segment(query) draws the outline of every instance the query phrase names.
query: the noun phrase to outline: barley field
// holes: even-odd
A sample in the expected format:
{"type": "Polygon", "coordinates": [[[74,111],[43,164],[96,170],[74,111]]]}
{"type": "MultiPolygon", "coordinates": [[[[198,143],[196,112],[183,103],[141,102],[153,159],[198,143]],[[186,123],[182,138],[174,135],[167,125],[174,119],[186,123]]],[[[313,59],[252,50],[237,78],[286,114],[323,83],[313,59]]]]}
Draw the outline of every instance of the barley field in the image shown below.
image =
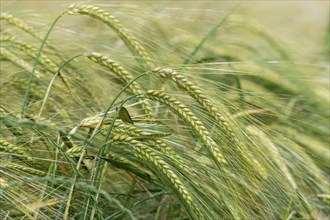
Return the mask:
{"type": "Polygon", "coordinates": [[[330,215],[330,142],[329,1],[56,1],[16,1],[2,0],[0,20],[1,39],[0,82],[1,89],[0,104],[0,219],[66,220],[71,219],[125,219],[164,220],[203,219],[208,220],[235,219],[328,219],[330,215]]]}

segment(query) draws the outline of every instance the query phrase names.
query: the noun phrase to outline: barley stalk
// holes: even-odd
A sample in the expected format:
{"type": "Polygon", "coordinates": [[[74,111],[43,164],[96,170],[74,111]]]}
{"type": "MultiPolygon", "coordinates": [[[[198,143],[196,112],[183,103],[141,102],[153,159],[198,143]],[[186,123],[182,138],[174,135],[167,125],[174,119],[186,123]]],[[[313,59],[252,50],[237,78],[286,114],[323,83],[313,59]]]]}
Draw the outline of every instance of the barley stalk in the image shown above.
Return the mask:
{"type": "MultiPolygon", "coordinates": [[[[37,82],[33,81],[31,84],[29,97],[36,100],[40,100],[44,97],[42,96],[45,92],[45,90],[39,85],[39,81],[37,82]]],[[[53,99],[49,99],[49,105],[64,118],[70,119],[70,117],[67,111],[63,111],[62,108],[62,104],[57,102],[53,99]]],[[[7,85],[11,85],[16,87],[17,88],[25,90],[26,88],[27,82],[28,84],[27,79],[21,78],[15,78],[10,81],[10,82],[4,84],[7,85]]],[[[26,114],[25,118],[28,118],[33,120],[34,121],[43,121],[47,123],[45,124],[50,124],[56,128],[55,124],[45,118],[41,117],[41,119],[38,119],[38,117],[31,114],[26,114]]],[[[62,100],[63,104],[66,101],[60,97],[57,97],[62,100]]]]}
{"type": "MultiPolygon", "coordinates": [[[[227,121],[219,112],[219,111],[215,105],[213,105],[201,88],[188,80],[182,75],[177,73],[175,70],[168,68],[155,68],[152,72],[161,77],[169,79],[177,83],[180,87],[184,89],[199,103],[204,107],[207,111],[216,121],[218,123],[223,127],[225,132],[229,136],[230,140],[237,144],[238,147],[240,143],[239,140],[236,136],[234,131],[232,130],[227,121]]],[[[260,175],[264,177],[264,178],[268,176],[267,172],[263,168],[257,160],[253,159],[252,155],[246,151],[244,151],[239,147],[239,152],[249,164],[257,170],[260,175]]]]}
{"type": "MultiPolygon", "coordinates": [[[[162,137],[171,135],[171,132],[149,132],[145,131],[141,128],[138,126],[134,124],[125,123],[120,120],[116,120],[113,126],[114,129],[120,130],[124,132],[129,133],[132,135],[139,136],[147,138],[148,137],[152,138],[153,137],[157,138],[158,137],[162,137]]],[[[95,128],[102,120],[104,116],[102,113],[97,115],[85,118],[72,130],[74,131],[80,127],[95,128]]],[[[101,126],[101,127],[106,128],[110,125],[113,119],[114,118],[108,117],[106,117],[101,126]]],[[[155,122],[157,121],[150,120],[150,122],[155,122]]]]}
{"type": "MultiPolygon", "coordinates": [[[[31,57],[35,59],[37,55],[38,51],[39,48],[36,47],[25,42],[20,42],[22,41],[17,40],[17,38],[11,35],[7,34],[1,36],[0,41],[6,43],[15,48],[18,49],[26,54],[31,57]]],[[[56,73],[58,70],[59,66],[56,62],[49,58],[49,56],[53,51],[48,50],[47,51],[45,47],[45,53],[46,51],[47,55],[43,54],[40,55],[39,60],[40,64],[51,73],[56,73]]],[[[70,70],[66,70],[70,76],[74,77],[75,80],[80,81],[83,79],[74,71],[70,70]]],[[[62,56],[56,53],[53,55],[56,55],[58,59],[62,62],[64,62],[64,60],[62,56]]],[[[64,79],[63,75],[60,75],[61,79],[63,80],[65,84],[67,84],[64,79]]]]}

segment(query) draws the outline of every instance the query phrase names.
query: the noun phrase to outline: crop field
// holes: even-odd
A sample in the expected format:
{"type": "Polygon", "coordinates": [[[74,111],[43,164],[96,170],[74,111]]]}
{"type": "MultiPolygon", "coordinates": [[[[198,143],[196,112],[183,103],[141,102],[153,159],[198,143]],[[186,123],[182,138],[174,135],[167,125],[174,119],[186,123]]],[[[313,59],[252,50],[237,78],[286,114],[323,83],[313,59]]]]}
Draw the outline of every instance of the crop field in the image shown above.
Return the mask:
{"type": "Polygon", "coordinates": [[[330,219],[330,144],[329,1],[57,1],[19,1],[1,0],[0,32],[0,219],[9,220],[15,219],[51,220],[88,219],[185,220],[252,219],[271,220],[330,219]]]}

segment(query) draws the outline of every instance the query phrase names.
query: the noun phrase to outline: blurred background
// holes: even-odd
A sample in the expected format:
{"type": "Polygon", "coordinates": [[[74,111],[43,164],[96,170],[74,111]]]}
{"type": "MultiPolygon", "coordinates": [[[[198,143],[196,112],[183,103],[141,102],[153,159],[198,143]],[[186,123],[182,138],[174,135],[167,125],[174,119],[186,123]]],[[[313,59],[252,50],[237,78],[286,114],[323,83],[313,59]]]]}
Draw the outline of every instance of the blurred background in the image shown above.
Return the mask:
{"type": "MultiPolygon", "coordinates": [[[[44,33],[52,20],[63,10],[73,3],[92,4],[100,6],[105,10],[109,10],[126,25],[124,26],[133,27],[144,22],[141,18],[148,20],[148,18],[157,16],[162,25],[167,25],[174,29],[180,29],[183,35],[188,30],[190,35],[193,30],[196,37],[201,37],[215,25],[233,8],[239,5],[235,13],[236,14],[257,20],[261,24],[279,41],[285,42],[293,48],[299,48],[299,51],[292,51],[298,59],[303,54],[310,58],[317,57],[328,48],[323,45],[327,45],[329,29],[329,1],[218,1],[57,1],[53,0],[47,1],[30,1],[26,0],[16,1],[1,0],[1,12],[5,12],[16,15],[31,24],[38,24],[40,33],[44,33]]],[[[85,27],[79,27],[78,31],[80,36],[89,38],[93,31],[86,33],[89,28],[93,28],[100,26],[99,22],[95,21],[90,21],[91,26],[85,27]]],[[[76,20],[71,17],[63,19],[59,24],[64,28],[81,24],[81,19],[76,20]]],[[[327,56],[324,56],[324,61],[328,60],[327,56]]],[[[71,40],[63,38],[62,40],[65,41],[71,40]]]]}

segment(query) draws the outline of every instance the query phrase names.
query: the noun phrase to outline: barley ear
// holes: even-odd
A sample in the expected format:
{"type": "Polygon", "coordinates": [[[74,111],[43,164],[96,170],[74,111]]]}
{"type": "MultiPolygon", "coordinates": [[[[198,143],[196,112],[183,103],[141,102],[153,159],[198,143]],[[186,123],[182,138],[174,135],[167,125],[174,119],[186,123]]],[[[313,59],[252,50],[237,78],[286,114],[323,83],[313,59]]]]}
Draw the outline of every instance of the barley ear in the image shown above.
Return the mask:
{"type": "Polygon", "coordinates": [[[226,161],[220,150],[220,147],[214,141],[209,133],[207,129],[204,125],[194,113],[185,105],[180,102],[174,98],[160,91],[152,90],[148,90],[145,96],[152,100],[158,101],[164,104],[172,110],[176,114],[186,122],[200,137],[216,162],[220,164],[226,163],[226,161]]]}
{"type": "Polygon", "coordinates": [[[88,15],[103,22],[113,29],[124,42],[136,58],[137,62],[145,67],[146,71],[152,67],[152,63],[150,58],[145,48],[137,41],[135,37],[131,36],[127,31],[122,25],[120,21],[108,12],[106,12],[98,7],[90,5],[78,5],[74,4],[67,9],[66,13],[71,15],[75,15],[79,14],[88,15]]]}
{"type": "MultiPolygon", "coordinates": [[[[29,63],[22,59],[18,57],[5,48],[1,47],[0,48],[0,53],[2,57],[2,59],[4,59],[10,62],[16,66],[18,66],[30,73],[32,72],[32,67],[29,63]]],[[[35,71],[35,75],[37,78],[41,78],[42,76],[42,75],[39,71],[35,71]]]]}
{"type": "Polygon", "coordinates": [[[24,166],[16,163],[1,161],[0,164],[0,168],[5,170],[6,169],[12,172],[22,171],[33,175],[41,176],[45,176],[46,173],[42,171],[32,168],[28,166],[24,166]]]}
{"type": "Polygon", "coordinates": [[[9,14],[5,13],[1,13],[0,16],[0,21],[5,21],[9,24],[17,27],[25,32],[38,39],[42,39],[41,38],[33,29],[33,28],[28,25],[22,21],[22,20],[15,17],[9,14]]]}
{"type": "MultiPolygon", "coordinates": [[[[129,83],[133,80],[134,76],[130,73],[119,63],[100,53],[93,53],[88,56],[90,60],[104,67],[105,67],[118,76],[122,80],[127,83],[129,83]]],[[[143,97],[139,97],[138,100],[142,103],[142,107],[148,117],[152,115],[152,110],[150,104],[143,99],[143,97]]],[[[143,89],[142,88],[137,82],[132,82],[129,87],[130,91],[134,94],[136,95],[138,94],[142,94],[143,89]]]]}
{"type": "Polygon", "coordinates": [[[130,143],[134,151],[135,156],[152,164],[154,168],[162,172],[166,176],[173,186],[174,188],[180,195],[186,204],[191,208],[192,208],[196,215],[201,219],[205,219],[203,214],[198,207],[193,198],[179,177],[163,159],[145,144],[125,135],[117,135],[110,139],[115,142],[123,142],[130,143]]]}
{"type": "Polygon", "coordinates": [[[22,149],[22,148],[10,143],[9,142],[2,139],[0,139],[0,150],[1,152],[5,152],[11,154],[16,157],[20,160],[26,163],[32,164],[36,164],[36,161],[22,149]]]}
{"type": "Polygon", "coordinates": [[[229,137],[231,141],[238,142],[238,139],[235,134],[233,130],[232,130],[224,116],[219,113],[220,112],[212,102],[208,99],[206,95],[201,88],[187,79],[182,75],[178,73],[174,70],[170,68],[156,68],[151,72],[158,76],[171,80],[178,84],[178,85],[189,93],[198,103],[202,105],[209,114],[215,119],[217,123],[222,126],[222,128],[228,136],[229,137]]]}

